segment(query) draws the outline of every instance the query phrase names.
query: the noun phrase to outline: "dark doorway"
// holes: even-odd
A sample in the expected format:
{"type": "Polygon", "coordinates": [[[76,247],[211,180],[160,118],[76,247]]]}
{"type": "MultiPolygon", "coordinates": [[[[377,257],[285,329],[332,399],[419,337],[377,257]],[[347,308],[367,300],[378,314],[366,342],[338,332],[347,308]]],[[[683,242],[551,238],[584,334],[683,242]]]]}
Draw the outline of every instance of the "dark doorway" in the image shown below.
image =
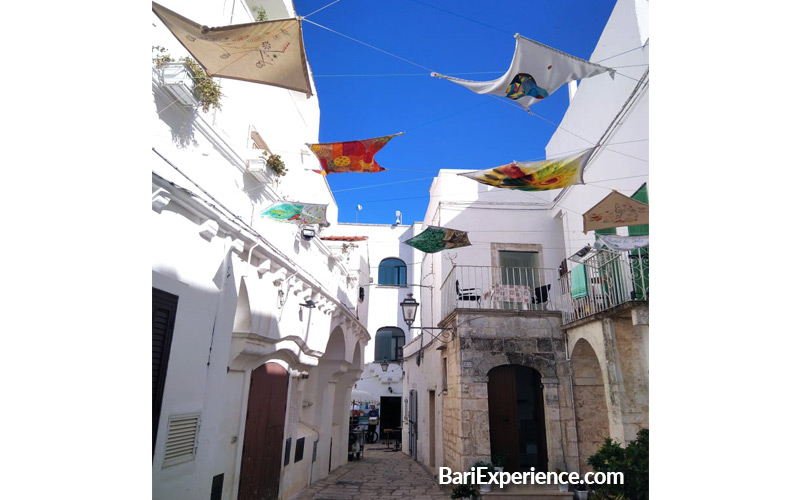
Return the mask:
{"type": "Polygon", "coordinates": [[[270,500],[278,498],[280,472],[283,447],[283,435],[288,388],[289,373],[282,367],[274,363],[266,363],[253,370],[251,378],[243,446],[238,500],[270,500]]]}
{"type": "Polygon", "coordinates": [[[391,429],[395,430],[401,428],[401,397],[380,397],[380,436],[383,440],[386,437],[383,429],[391,429]]]}
{"type": "Polygon", "coordinates": [[[540,374],[532,368],[514,365],[503,365],[489,371],[488,395],[491,453],[505,453],[509,457],[505,470],[511,472],[529,471],[531,467],[535,467],[536,471],[547,471],[547,446],[544,416],[543,394],[540,374]]]}

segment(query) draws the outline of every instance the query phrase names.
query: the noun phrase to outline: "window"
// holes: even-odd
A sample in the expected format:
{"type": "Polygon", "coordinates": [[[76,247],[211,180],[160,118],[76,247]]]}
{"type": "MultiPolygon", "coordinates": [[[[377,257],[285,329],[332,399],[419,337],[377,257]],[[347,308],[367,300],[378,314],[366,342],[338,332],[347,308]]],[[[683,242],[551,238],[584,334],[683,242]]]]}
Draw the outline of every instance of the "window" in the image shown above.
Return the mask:
{"type": "Polygon", "coordinates": [[[501,283],[505,285],[519,285],[529,287],[539,286],[540,279],[538,275],[539,261],[539,256],[538,252],[519,251],[499,251],[498,254],[501,271],[501,283]]]}
{"type": "Polygon", "coordinates": [[[442,361],[442,388],[443,386],[442,392],[447,392],[448,385],[447,368],[447,358],[443,356],[442,361]]]}
{"type": "Polygon", "coordinates": [[[378,330],[376,334],[375,355],[375,361],[379,362],[383,360],[394,361],[398,361],[402,359],[402,350],[405,343],[405,333],[400,328],[392,327],[383,327],[378,330]]]}
{"type": "Polygon", "coordinates": [[[402,286],[406,286],[406,275],[407,271],[405,263],[401,260],[396,258],[388,258],[381,261],[379,268],[378,285],[402,286]]]}

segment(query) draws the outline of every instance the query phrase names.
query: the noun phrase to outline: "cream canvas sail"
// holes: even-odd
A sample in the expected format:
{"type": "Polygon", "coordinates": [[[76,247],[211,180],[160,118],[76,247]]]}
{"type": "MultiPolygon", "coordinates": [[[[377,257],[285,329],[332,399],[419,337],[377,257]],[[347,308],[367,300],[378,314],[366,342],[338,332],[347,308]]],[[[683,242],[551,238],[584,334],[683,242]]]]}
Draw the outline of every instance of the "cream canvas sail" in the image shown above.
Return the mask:
{"type": "Polygon", "coordinates": [[[310,80],[308,74],[300,21],[296,18],[266,21],[212,28],[198,24],[154,2],[152,6],[153,11],[206,71],[209,75],[271,85],[311,95],[310,80]]]}
{"type": "Polygon", "coordinates": [[[596,205],[583,214],[584,228],[584,233],[593,230],[635,225],[649,224],[649,206],[622,194],[614,190],[596,205]]]}

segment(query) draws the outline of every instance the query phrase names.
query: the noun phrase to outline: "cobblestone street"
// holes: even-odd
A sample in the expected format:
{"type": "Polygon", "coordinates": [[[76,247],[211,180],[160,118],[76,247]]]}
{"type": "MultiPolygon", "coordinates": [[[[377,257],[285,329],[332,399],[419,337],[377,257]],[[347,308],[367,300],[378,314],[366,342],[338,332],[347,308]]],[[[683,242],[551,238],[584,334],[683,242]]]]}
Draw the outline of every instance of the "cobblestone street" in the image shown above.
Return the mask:
{"type": "Polygon", "coordinates": [[[424,500],[446,500],[450,498],[450,488],[438,485],[436,479],[422,466],[401,452],[390,451],[377,445],[366,445],[364,456],[359,460],[353,460],[335,470],[326,478],[316,482],[293,496],[290,500],[336,500],[357,499],[362,500],[410,498],[424,500]]]}

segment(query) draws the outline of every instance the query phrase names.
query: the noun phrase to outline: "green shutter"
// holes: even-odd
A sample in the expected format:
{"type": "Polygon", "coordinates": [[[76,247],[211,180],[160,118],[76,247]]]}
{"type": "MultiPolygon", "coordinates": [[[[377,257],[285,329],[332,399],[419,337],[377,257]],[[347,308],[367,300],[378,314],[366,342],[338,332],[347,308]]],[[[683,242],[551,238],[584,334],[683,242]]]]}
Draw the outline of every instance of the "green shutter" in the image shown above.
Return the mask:
{"type": "Polygon", "coordinates": [[[616,227],[611,227],[613,228],[597,229],[595,231],[595,235],[599,234],[602,235],[616,235],[617,233],[616,227]]]}
{"type": "MultiPolygon", "coordinates": [[[[628,234],[631,236],[638,236],[649,235],[649,224],[640,225],[628,226],[628,234]]],[[[645,182],[636,192],[631,198],[635,200],[643,203],[648,205],[648,196],[647,185],[645,182]]]]}
{"type": "MultiPolygon", "coordinates": [[[[630,253],[634,283],[634,300],[647,300],[649,293],[649,256],[648,247],[634,250],[630,253]]],[[[628,232],[630,236],[640,236],[649,235],[649,224],[628,226],[628,232]]],[[[649,205],[647,185],[645,182],[636,192],[632,197],[635,200],[649,205]]]]}

